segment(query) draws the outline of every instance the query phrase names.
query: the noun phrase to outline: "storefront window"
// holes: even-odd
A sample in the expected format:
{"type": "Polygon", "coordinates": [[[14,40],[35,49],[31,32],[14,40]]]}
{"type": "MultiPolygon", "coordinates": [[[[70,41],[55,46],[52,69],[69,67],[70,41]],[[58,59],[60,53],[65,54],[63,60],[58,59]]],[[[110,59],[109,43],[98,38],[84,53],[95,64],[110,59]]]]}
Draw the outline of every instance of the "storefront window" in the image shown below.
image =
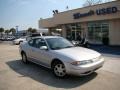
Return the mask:
{"type": "Polygon", "coordinates": [[[91,43],[102,44],[102,38],[107,37],[108,37],[109,33],[109,24],[108,23],[104,23],[100,22],[101,23],[89,23],[88,26],[88,38],[91,43]]]}
{"type": "Polygon", "coordinates": [[[62,32],[62,29],[58,27],[59,28],[51,28],[50,31],[50,35],[61,36],[62,32]]]}
{"type": "Polygon", "coordinates": [[[74,24],[72,24],[66,25],[67,39],[72,40],[77,40],[78,35],[81,34],[82,29],[80,24],[78,23],[74,24]]]}

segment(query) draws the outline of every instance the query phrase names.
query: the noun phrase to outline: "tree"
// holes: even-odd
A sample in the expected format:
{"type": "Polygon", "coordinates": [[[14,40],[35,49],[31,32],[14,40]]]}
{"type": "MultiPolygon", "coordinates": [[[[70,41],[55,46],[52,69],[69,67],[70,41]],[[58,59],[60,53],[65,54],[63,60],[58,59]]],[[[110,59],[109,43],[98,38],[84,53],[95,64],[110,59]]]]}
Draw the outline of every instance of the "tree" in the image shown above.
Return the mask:
{"type": "Polygon", "coordinates": [[[11,33],[12,31],[12,35],[15,35],[16,31],[16,29],[15,28],[11,28],[10,31],[11,33]]]}
{"type": "Polygon", "coordinates": [[[0,28],[1,38],[3,37],[4,28],[0,28]]]}
{"type": "Polygon", "coordinates": [[[27,32],[31,35],[32,33],[32,28],[30,28],[32,27],[28,28],[27,32]]]}
{"type": "Polygon", "coordinates": [[[31,28],[28,28],[27,32],[31,35],[32,33],[36,33],[37,31],[37,29],[33,28],[35,29],[31,28]]]}
{"type": "Polygon", "coordinates": [[[10,33],[10,30],[5,30],[5,34],[7,35],[8,38],[8,34],[10,33]]]}
{"type": "Polygon", "coordinates": [[[38,31],[35,29],[36,28],[32,29],[32,33],[36,33],[38,31]]]}
{"type": "Polygon", "coordinates": [[[86,0],[84,4],[82,5],[84,6],[87,7],[85,6],[90,6],[102,3],[102,0],[86,0]]]}

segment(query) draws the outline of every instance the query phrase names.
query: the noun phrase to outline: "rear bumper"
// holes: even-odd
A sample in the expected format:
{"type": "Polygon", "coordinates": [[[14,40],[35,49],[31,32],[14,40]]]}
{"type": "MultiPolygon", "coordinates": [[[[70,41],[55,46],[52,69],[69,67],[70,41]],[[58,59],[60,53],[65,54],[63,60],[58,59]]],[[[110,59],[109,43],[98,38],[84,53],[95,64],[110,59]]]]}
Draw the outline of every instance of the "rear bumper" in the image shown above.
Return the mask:
{"type": "Polygon", "coordinates": [[[13,44],[19,44],[19,41],[13,41],[13,44]]]}
{"type": "Polygon", "coordinates": [[[16,41],[13,41],[13,44],[16,44],[16,41]]]}
{"type": "Polygon", "coordinates": [[[81,76],[88,75],[92,73],[103,66],[104,62],[104,59],[103,58],[98,61],[90,64],[78,66],[75,66],[67,63],[66,65],[65,63],[66,69],[67,74],[69,74],[81,76]]]}

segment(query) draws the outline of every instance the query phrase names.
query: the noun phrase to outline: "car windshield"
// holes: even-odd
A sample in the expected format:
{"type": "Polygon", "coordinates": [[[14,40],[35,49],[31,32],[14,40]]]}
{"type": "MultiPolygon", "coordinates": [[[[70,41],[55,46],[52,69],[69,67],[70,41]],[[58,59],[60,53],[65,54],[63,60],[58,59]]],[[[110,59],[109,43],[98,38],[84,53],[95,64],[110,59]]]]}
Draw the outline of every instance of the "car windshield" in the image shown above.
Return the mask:
{"type": "Polygon", "coordinates": [[[63,38],[47,38],[46,40],[50,48],[53,50],[61,49],[66,48],[70,48],[75,46],[72,44],[72,43],[67,40],[63,38]]]}

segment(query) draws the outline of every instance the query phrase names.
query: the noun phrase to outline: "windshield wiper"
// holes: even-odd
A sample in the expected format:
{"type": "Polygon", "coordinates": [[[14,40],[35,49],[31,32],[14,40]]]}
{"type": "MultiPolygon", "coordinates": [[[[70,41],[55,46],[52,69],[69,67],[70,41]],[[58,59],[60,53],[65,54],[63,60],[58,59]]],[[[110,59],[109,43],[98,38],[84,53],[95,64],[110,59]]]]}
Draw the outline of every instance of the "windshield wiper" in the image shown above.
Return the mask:
{"type": "Polygon", "coordinates": [[[64,47],[60,47],[52,48],[53,50],[57,50],[67,48],[76,47],[74,46],[68,46],[64,47]]]}
{"type": "Polygon", "coordinates": [[[57,47],[55,48],[51,48],[54,50],[58,50],[63,48],[57,47]]]}
{"type": "Polygon", "coordinates": [[[66,48],[70,48],[75,46],[66,46],[68,47],[63,47],[66,48]]]}

